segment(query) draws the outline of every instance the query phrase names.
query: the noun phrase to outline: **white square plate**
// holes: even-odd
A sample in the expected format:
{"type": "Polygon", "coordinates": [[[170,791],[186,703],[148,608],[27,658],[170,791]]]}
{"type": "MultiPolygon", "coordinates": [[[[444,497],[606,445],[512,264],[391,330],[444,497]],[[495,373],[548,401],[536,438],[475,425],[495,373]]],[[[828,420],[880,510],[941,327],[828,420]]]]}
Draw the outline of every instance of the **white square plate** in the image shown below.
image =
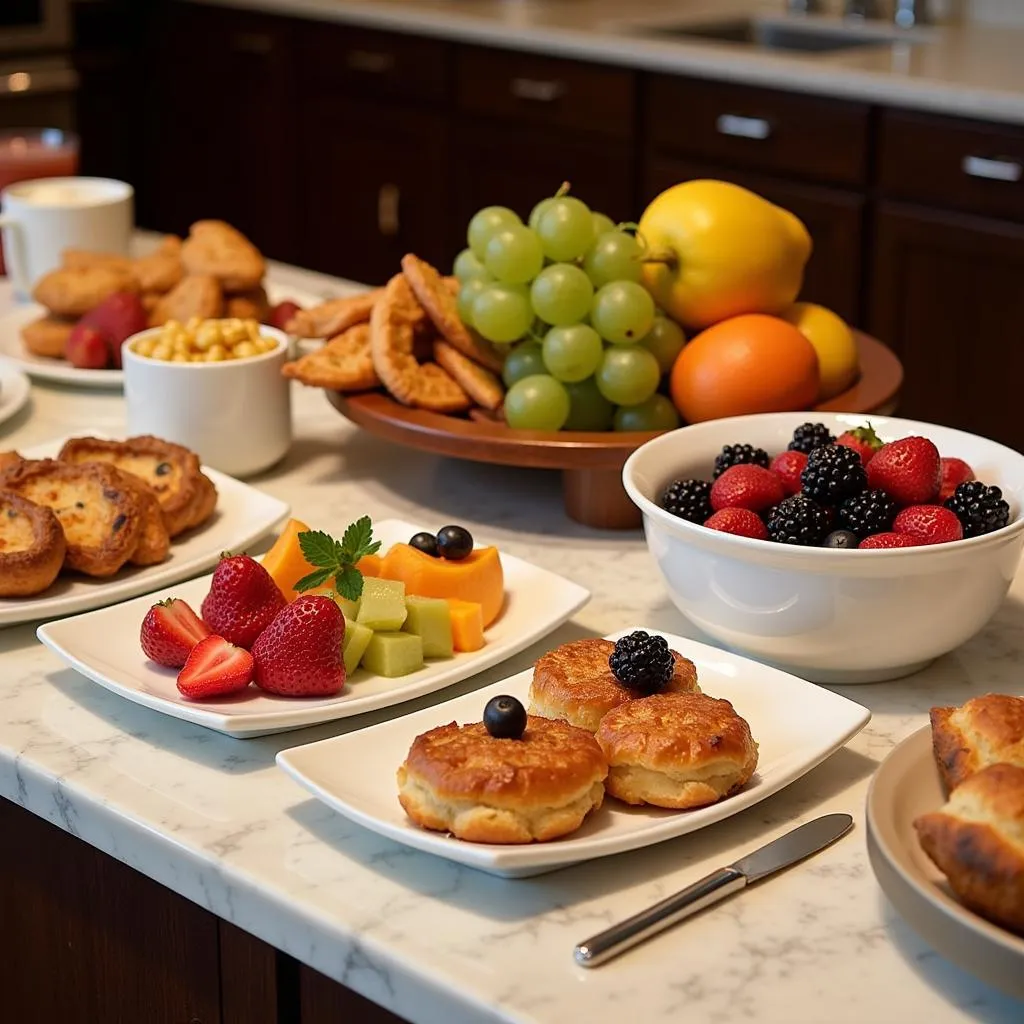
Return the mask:
{"type": "MultiPolygon", "coordinates": [[[[172,541],[168,557],[160,564],[145,567],[126,566],[111,578],[93,578],[76,574],[62,575],[42,594],[26,598],[0,598],[0,627],[20,623],[55,618],[109,605],[196,575],[215,564],[224,550],[241,551],[285,520],[290,510],[287,504],[233,478],[204,466],[203,471],[214,483],[219,494],[214,515],[204,524],[172,541]]],[[[67,437],[20,451],[27,458],[55,458],[67,437]]]]}
{"type": "MultiPolygon", "coordinates": [[[[655,630],[647,632],[664,636],[671,647],[695,662],[701,688],[708,695],[727,698],[748,722],[760,749],[757,774],[739,793],[714,805],[691,811],[632,808],[611,798],[572,835],[550,842],[516,846],[476,844],[419,828],[408,819],[398,801],[395,774],[416,735],[453,720],[462,723],[479,720],[488,699],[500,694],[515,695],[526,705],[532,669],[431,708],[360,731],[278,752],[277,764],[314,795],[352,821],[398,842],[502,877],[524,877],[645,846],[691,832],[751,807],[805,774],[837,750],[869,722],[868,709],[802,679],[716,648],[655,630]]],[[[613,640],[633,630],[625,630],[608,638],[613,640]]]]}
{"type": "MultiPolygon", "coordinates": [[[[589,600],[589,592],[573,582],[507,554],[502,554],[506,602],[500,617],[485,632],[486,644],[480,651],[456,654],[453,658],[430,661],[418,672],[394,679],[375,676],[361,669],[351,675],[341,695],[320,699],[286,698],[268,694],[252,687],[240,696],[216,701],[189,701],[176,690],[176,670],[163,668],[147,660],[139,645],[139,629],[146,612],[158,597],[181,597],[198,611],[211,582],[208,575],[165,592],[39,627],[37,637],[83,675],[136,703],[239,738],[259,736],[312,725],[383,708],[427,694],[481,672],[529,646],[566,621],[589,600]]],[[[394,543],[407,541],[420,528],[400,520],[386,520],[374,524],[374,538],[380,540],[384,551],[394,543]]]]}

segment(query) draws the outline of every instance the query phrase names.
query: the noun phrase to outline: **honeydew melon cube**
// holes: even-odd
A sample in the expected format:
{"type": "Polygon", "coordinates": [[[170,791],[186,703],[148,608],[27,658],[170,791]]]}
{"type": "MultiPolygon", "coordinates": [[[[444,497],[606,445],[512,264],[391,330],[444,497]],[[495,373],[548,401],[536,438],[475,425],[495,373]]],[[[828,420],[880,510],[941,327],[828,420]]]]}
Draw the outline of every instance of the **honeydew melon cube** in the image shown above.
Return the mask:
{"type": "Polygon", "coordinates": [[[445,599],[424,597],[409,595],[406,599],[407,617],[402,630],[422,637],[424,658],[445,658],[452,657],[454,653],[453,637],[450,607],[445,599]]]}
{"type": "Polygon", "coordinates": [[[406,619],[405,586],[403,582],[370,577],[364,579],[356,621],[375,631],[396,631],[401,629],[406,619]]]}
{"type": "Polygon", "coordinates": [[[351,674],[358,666],[373,635],[373,630],[353,620],[346,618],[343,646],[343,658],[347,675],[351,674]]]}
{"type": "Polygon", "coordinates": [[[359,606],[359,602],[348,599],[339,594],[332,582],[314,589],[311,593],[332,599],[338,606],[347,620],[357,621],[359,606]]]}
{"type": "Polygon", "coordinates": [[[422,640],[417,634],[403,632],[374,632],[362,657],[362,666],[370,672],[390,678],[406,675],[423,667],[424,663],[422,640]]]}

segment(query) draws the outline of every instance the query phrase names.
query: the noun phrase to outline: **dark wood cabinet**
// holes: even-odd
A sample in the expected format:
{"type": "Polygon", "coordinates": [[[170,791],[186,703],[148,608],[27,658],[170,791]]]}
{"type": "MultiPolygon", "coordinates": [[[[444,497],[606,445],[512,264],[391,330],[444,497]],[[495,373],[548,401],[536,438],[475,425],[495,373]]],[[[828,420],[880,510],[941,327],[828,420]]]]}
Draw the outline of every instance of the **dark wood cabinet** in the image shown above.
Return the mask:
{"type": "Polygon", "coordinates": [[[321,974],[307,967],[301,967],[299,975],[299,1003],[301,1024],[382,1024],[403,1024],[403,1019],[321,974]]]}

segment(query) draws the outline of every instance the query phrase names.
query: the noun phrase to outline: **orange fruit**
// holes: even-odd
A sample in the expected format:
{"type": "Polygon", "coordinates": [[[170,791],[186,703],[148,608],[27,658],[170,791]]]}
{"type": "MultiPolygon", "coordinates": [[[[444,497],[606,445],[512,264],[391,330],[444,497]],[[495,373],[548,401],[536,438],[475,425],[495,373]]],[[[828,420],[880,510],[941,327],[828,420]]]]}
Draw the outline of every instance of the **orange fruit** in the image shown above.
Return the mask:
{"type": "Polygon", "coordinates": [[[681,351],[671,371],[670,386],[672,399],[682,416],[690,423],[731,416],[764,412],[799,410],[811,407],[817,399],[819,384],[818,360],[814,346],[795,326],[777,317],[760,314],[745,314],[721,321],[697,335],[681,351]]]}

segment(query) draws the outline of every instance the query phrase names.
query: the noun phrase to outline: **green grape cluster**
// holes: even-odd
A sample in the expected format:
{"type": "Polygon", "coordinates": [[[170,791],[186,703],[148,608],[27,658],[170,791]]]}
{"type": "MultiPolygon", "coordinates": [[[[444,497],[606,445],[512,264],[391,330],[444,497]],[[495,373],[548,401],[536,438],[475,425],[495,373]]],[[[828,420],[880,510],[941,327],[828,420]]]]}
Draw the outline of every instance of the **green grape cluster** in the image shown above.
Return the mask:
{"type": "Polygon", "coordinates": [[[534,430],[668,430],[680,425],[673,403],[657,389],[686,341],[680,326],[658,312],[648,291],[640,284],[643,250],[640,240],[573,196],[561,194],[539,201],[525,224],[513,210],[495,205],[480,210],[468,223],[467,248],[458,254],[452,270],[460,283],[458,311],[465,324],[493,343],[508,347],[502,375],[506,386],[505,417],[512,428],[534,430]]]}

